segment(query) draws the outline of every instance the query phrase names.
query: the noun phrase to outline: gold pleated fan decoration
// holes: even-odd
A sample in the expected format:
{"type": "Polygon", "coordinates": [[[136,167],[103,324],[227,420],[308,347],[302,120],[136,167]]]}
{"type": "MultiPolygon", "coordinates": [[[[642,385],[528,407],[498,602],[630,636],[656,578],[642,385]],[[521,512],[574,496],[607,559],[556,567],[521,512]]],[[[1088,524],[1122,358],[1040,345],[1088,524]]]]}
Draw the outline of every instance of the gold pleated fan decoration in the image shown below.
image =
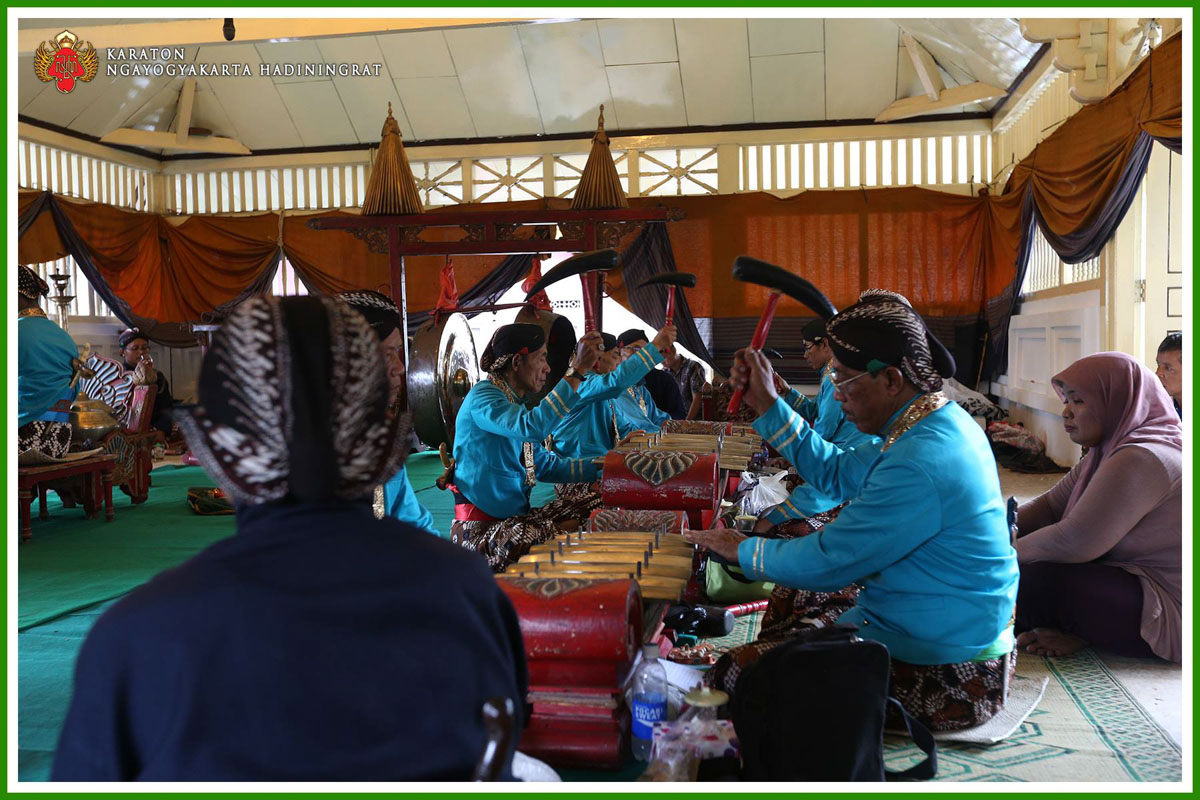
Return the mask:
{"type": "Polygon", "coordinates": [[[572,210],[587,209],[591,210],[602,209],[628,208],[629,205],[612,158],[608,137],[604,129],[603,105],[601,104],[597,130],[592,140],[591,149],[571,205],[572,210]]]}
{"type": "Polygon", "coordinates": [[[392,107],[389,101],[388,114],[383,126],[381,142],[365,191],[365,197],[361,214],[366,215],[398,215],[423,213],[423,207],[403,144],[399,126],[392,113],[392,107]]]}

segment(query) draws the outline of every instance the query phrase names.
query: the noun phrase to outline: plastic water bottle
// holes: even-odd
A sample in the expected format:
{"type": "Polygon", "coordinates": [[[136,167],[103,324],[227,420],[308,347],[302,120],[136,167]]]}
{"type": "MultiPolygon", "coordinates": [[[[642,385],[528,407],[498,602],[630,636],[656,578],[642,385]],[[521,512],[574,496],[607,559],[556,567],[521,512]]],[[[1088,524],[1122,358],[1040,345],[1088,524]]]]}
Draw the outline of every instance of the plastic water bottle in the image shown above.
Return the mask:
{"type": "Polygon", "coordinates": [[[667,684],[666,671],[658,660],[659,650],[656,644],[645,644],[643,650],[643,659],[637,668],[633,677],[632,728],[632,748],[635,758],[641,761],[649,761],[652,746],[654,722],[667,721],[667,684]]]}

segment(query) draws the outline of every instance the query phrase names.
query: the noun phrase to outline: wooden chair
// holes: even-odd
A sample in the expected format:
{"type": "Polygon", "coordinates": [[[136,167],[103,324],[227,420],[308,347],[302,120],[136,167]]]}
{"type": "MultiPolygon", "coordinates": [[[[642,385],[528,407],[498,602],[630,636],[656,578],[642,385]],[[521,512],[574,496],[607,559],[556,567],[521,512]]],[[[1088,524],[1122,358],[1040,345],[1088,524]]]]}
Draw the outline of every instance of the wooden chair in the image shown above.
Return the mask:
{"type": "Polygon", "coordinates": [[[152,455],[154,444],[166,441],[163,433],[150,427],[157,388],[154,382],[148,379],[140,367],[134,370],[126,370],[123,362],[94,353],[85,360],[85,376],[80,379],[79,388],[93,398],[104,401],[112,411],[120,426],[118,430],[107,435],[99,444],[116,459],[113,482],[138,505],[146,500],[151,485],[150,472],[153,465],[152,455]]]}
{"type": "Polygon", "coordinates": [[[76,460],[53,464],[19,467],[18,472],[18,490],[19,530],[22,543],[31,539],[31,503],[35,492],[39,500],[39,519],[48,519],[49,515],[46,501],[46,492],[56,481],[71,480],[82,484],[82,501],[86,518],[91,519],[96,517],[102,503],[105,509],[105,520],[111,522],[115,518],[112,503],[112,481],[114,466],[114,458],[106,453],[76,460]]]}

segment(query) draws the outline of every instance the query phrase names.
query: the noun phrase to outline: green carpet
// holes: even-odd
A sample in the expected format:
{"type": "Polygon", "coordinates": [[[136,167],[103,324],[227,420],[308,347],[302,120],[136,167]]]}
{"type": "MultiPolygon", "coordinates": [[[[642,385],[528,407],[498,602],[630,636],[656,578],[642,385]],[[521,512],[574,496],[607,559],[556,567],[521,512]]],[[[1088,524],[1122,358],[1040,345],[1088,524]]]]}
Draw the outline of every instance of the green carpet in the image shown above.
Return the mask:
{"type": "Polygon", "coordinates": [[[188,508],[185,501],[187,487],[215,485],[199,467],[167,467],[153,470],[149,499],[136,507],[121,493],[114,497],[115,521],[106,523],[102,517],[86,521],[81,508],[63,509],[53,492],[49,497],[50,520],[40,521],[35,517],[32,524],[32,539],[18,547],[18,629],[22,630],[76,610],[122,595],[167,568],[175,566],[207,546],[234,533],[233,516],[199,517],[188,508]]]}
{"type": "Polygon", "coordinates": [[[84,610],[64,615],[55,620],[23,632],[18,637],[18,781],[43,781],[48,779],[59,732],[67,712],[72,690],[74,663],[85,636],[101,613],[116,601],[109,601],[84,610]]]}

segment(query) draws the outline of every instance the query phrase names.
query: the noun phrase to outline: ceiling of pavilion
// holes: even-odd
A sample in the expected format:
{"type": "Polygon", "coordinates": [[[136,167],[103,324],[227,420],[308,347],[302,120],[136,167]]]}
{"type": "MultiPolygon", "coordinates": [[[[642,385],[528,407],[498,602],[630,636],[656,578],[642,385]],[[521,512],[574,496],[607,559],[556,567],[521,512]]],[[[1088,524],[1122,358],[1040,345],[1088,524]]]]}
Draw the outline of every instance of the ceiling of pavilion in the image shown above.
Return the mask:
{"type": "MultiPolygon", "coordinates": [[[[602,102],[609,132],[746,124],[872,119],[897,99],[925,92],[902,35],[906,32],[929,53],[947,89],[977,81],[1007,90],[1040,47],[1023,39],[1017,19],[605,19],[506,24],[225,44],[216,30],[212,41],[185,45],[185,62],[248,64],[254,77],[198,77],[191,125],[239,140],[254,151],[376,143],[389,101],[408,141],[513,137],[592,132],[602,102]],[[260,77],[259,63],[382,63],[380,77],[260,77]]],[[[106,77],[106,41],[92,40],[100,54],[100,74],[67,95],[35,77],[32,52],[18,54],[18,112],[22,117],[98,138],[121,127],[173,132],[183,77],[106,77]]],[[[89,41],[89,25],[120,23],[134,29],[158,20],[70,20],[69,29],[89,41]]],[[[998,101],[939,109],[937,113],[988,111],[998,101]]],[[[61,20],[21,20],[21,29],[64,27],[61,20]]]]}

